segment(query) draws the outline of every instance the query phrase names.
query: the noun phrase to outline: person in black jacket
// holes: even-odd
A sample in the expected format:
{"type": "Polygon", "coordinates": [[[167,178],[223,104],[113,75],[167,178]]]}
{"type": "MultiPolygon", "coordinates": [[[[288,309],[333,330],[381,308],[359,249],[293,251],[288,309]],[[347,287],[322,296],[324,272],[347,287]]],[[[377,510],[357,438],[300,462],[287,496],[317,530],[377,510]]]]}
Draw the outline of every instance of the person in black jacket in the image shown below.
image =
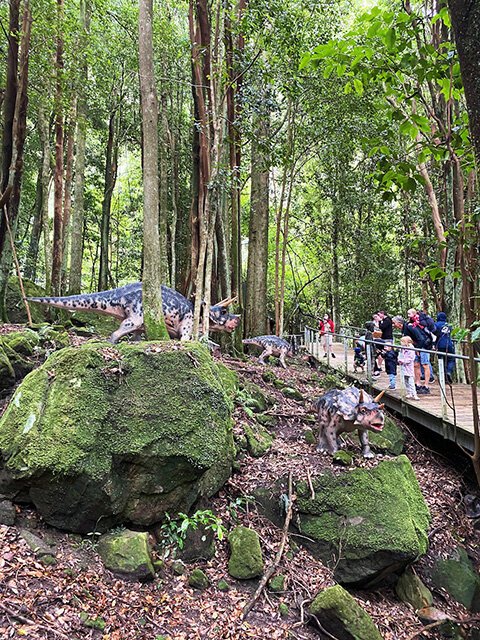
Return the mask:
{"type": "Polygon", "coordinates": [[[385,344],[382,354],[384,360],[385,366],[385,371],[389,376],[389,389],[396,389],[396,380],[398,360],[398,355],[391,344],[385,344]]]}
{"type": "Polygon", "coordinates": [[[387,315],[384,310],[376,312],[380,319],[379,326],[380,331],[381,330],[382,334],[381,338],[386,342],[393,342],[393,326],[392,319],[387,315]]]}

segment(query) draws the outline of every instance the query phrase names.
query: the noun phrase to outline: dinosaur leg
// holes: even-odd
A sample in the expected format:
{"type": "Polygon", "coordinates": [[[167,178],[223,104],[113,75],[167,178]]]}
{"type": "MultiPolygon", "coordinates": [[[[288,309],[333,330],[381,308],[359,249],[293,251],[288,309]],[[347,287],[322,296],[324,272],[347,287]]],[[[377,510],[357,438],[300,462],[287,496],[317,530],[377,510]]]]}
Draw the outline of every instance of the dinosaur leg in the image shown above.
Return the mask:
{"type": "Polygon", "coordinates": [[[131,315],[123,320],[120,326],[110,337],[109,341],[115,344],[124,336],[141,330],[143,326],[143,317],[136,315],[131,315]]]}
{"type": "Polygon", "coordinates": [[[281,351],[280,354],[279,359],[281,364],[283,368],[287,369],[287,366],[285,361],[285,357],[286,355],[284,351],[281,351]]]}
{"type": "Polygon", "coordinates": [[[259,362],[264,365],[265,364],[266,364],[264,360],[266,356],[267,357],[270,357],[268,356],[272,355],[272,350],[270,347],[266,347],[265,349],[259,357],[259,362]]]}
{"type": "Polygon", "coordinates": [[[374,455],[370,448],[368,434],[367,430],[358,430],[360,442],[362,447],[362,454],[364,458],[373,458],[374,455]]]}
{"type": "Polygon", "coordinates": [[[193,324],[193,314],[187,314],[182,320],[178,327],[179,337],[181,341],[187,341],[192,338],[193,324]]]}
{"type": "Polygon", "coordinates": [[[339,447],[337,441],[337,428],[338,426],[336,417],[331,417],[325,429],[325,438],[327,445],[327,450],[332,454],[338,451],[339,447]]]}

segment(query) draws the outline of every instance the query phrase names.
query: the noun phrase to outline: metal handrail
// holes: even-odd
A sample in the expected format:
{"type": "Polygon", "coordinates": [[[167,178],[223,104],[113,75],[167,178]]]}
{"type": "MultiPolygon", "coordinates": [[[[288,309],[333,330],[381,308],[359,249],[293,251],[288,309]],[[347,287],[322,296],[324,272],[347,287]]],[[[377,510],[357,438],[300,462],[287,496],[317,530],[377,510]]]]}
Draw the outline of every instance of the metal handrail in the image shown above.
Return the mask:
{"type": "MultiPolygon", "coordinates": [[[[394,343],[393,346],[399,347],[410,350],[427,353],[435,355],[441,354],[445,354],[453,358],[461,360],[469,360],[469,356],[465,356],[465,355],[435,350],[431,350],[415,347],[405,347],[394,343]]],[[[379,338],[370,340],[366,340],[364,336],[356,336],[333,332],[328,332],[328,335],[338,337],[344,339],[359,340],[360,338],[365,341],[366,344],[373,344],[377,346],[384,344],[390,344],[388,343],[378,343],[379,338]]],[[[306,326],[305,329],[319,333],[319,329],[312,327],[306,326]]],[[[474,358],[476,362],[480,362],[480,358],[474,358]]]]}

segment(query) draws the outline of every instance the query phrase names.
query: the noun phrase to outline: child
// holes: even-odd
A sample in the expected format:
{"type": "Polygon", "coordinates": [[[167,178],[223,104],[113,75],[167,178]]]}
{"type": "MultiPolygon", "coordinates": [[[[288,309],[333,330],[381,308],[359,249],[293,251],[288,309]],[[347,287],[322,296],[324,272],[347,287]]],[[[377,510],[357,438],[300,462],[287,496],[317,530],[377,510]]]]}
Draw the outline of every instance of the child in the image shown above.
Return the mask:
{"type": "Polygon", "coordinates": [[[357,369],[361,369],[362,373],[364,371],[365,363],[365,359],[364,350],[360,343],[360,339],[356,344],[354,351],[354,372],[357,372],[357,369]]]}
{"type": "MultiPolygon", "coordinates": [[[[409,399],[419,400],[414,382],[414,371],[415,351],[411,349],[402,348],[400,352],[400,357],[398,358],[398,362],[401,366],[401,373],[404,378],[405,385],[407,392],[406,398],[409,399]]],[[[411,336],[405,336],[401,338],[400,343],[403,347],[413,347],[413,342],[411,336]]]]}
{"type": "Polygon", "coordinates": [[[396,384],[397,364],[398,356],[396,352],[390,344],[386,344],[382,353],[383,358],[385,363],[385,371],[389,376],[389,389],[396,389],[396,384]]]}

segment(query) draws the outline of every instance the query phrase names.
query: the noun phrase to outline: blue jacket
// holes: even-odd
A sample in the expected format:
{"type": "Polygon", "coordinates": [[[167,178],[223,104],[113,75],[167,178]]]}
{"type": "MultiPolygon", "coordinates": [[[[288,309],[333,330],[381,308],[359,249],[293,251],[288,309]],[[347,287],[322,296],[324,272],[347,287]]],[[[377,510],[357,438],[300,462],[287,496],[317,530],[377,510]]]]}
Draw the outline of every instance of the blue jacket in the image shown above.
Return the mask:
{"type": "Polygon", "coordinates": [[[437,321],[435,324],[435,330],[434,332],[437,337],[436,348],[440,351],[450,352],[453,348],[453,342],[451,338],[451,328],[447,321],[447,315],[443,312],[439,312],[437,316],[437,321]]]}
{"type": "Polygon", "coordinates": [[[388,375],[397,373],[397,362],[398,356],[397,351],[391,350],[389,351],[384,351],[382,355],[384,359],[385,365],[385,371],[388,375]]]}

